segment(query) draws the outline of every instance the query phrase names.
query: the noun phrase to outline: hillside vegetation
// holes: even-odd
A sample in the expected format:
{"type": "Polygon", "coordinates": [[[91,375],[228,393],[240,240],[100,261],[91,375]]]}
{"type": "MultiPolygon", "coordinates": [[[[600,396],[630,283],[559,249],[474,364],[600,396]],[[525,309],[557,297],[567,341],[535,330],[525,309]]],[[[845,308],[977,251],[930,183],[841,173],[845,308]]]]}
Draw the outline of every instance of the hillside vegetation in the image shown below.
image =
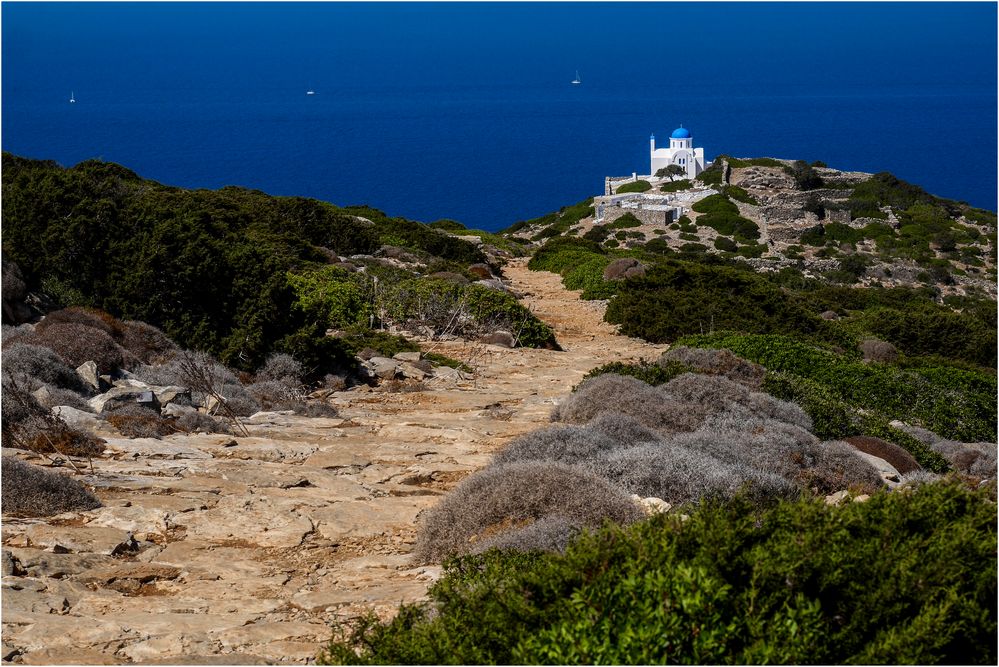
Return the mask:
{"type": "MultiPolygon", "coordinates": [[[[215,191],[177,189],[146,180],[118,165],[91,160],[67,169],[53,163],[3,155],[3,241],[5,278],[21,276],[21,290],[39,294],[50,306],[94,306],[122,318],[154,324],[183,346],[212,353],[230,366],[253,371],[273,352],[287,352],[308,361],[317,374],[333,372],[347,351],[341,340],[325,338],[326,330],[391,325],[432,335],[442,333],[443,322],[461,322],[461,334],[472,335],[499,328],[522,333],[520,344],[555,346],[553,334],[510,295],[475,283],[500,271],[498,261],[512,253],[488,246],[489,234],[478,245],[455,234],[365,207],[340,208],[324,202],[296,197],[273,197],[257,191],[228,187],[215,191]],[[389,297],[437,290],[424,282],[434,275],[453,283],[448,300],[429,303],[389,297]]],[[[506,249],[518,244],[502,239],[506,249]]]]}

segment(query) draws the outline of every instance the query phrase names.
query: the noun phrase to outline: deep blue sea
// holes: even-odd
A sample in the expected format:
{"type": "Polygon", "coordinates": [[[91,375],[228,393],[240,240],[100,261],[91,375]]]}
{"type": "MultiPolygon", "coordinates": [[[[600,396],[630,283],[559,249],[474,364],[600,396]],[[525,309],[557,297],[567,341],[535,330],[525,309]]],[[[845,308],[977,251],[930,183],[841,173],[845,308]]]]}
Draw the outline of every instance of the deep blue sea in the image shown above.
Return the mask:
{"type": "Polygon", "coordinates": [[[647,171],[650,133],[663,140],[682,123],[707,154],[819,159],[839,169],[891,172],[936,194],[995,210],[997,197],[997,5],[993,3],[569,3],[537,4],[5,3],[2,7],[2,149],[69,165],[94,157],[121,163],[147,178],[185,187],[247,186],[273,194],[315,197],[341,205],[365,203],[416,220],[455,219],[491,231],[602,192],[603,177],[647,171]],[[583,84],[569,84],[578,69],[583,84]]]}

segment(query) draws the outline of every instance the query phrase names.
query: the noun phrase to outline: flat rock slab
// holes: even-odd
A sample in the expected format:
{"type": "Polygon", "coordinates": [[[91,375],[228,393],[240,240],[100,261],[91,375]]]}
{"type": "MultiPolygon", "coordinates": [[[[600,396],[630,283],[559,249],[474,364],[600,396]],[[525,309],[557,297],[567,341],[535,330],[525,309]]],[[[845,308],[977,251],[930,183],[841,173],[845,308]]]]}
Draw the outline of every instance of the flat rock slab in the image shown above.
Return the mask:
{"type": "Polygon", "coordinates": [[[168,521],[169,513],[165,510],[135,506],[126,507],[106,506],[88,513],[93,517],[86,525],[95,527],[100,526],[114,528],[132,533],[136,541],[148,541],[161,542],[165,540],[169,529],[168,521]]]}
{"type": "Polygon", "coordinates": [[[423,509],[436,503],[436,498],[429,496],[397,498],[393,497],[381,498],[371,501],[352,501],[338,502],[327,508],[304,510],[316,524],[316,528],[322,537],[335,541],[347,538],[373,537],[385,534],[400,526],[410,527],[414,525],[417,514],[423,509]]]}
{"type": "Polygon", "coordinates": [[[313,524],[309,519],[298,514],[285,504],[278,504],[268,498],[252,497],[223,498],[212,510],[188,513],[174,517],[177,525],[186,529],[188,536],[210,541],[240,541],[263,547],[297,547],[307,534],[313,531],[313,524]]]}
{"type": "Polygon", "coordinates": [[[77,554],[55,553],[35,548],[11,548],[11,553],[17,559],[27,575],[31,577],[47,577],[59,579],[78,574],[94,568],[105,567],[115,562],[113,557],[101,554],[77,554]]]}
{"type": "Polygon", "coordinates": [[[138,545],[131,532],[115,528],[96,526],[51,526],[44,524],[36,524],[25,530],[28,545],[45,549],[57,553],[92,553],[112,556],[134,551],[138,545]]]}
{"type": "Polygon", "coordinates": [[[116,438],[106,438],[106,449],[110,451],[115,458],[170,459],[206,459],[211,458],[211,454],[191,446],[170,441],[151,438],[138,438],[134,439],[116,438]]]}
{"type": "Polygon", "coordinates": [[[278,463],[278,462],[291,463],[302,462],[319,449],[316,445],[298,443],[276,442],[272,439],[250,438],[242,438],[236,447],[225,448],[221,452],[217,452],[215,456],[235,459],[254,460],[278,463]]]}

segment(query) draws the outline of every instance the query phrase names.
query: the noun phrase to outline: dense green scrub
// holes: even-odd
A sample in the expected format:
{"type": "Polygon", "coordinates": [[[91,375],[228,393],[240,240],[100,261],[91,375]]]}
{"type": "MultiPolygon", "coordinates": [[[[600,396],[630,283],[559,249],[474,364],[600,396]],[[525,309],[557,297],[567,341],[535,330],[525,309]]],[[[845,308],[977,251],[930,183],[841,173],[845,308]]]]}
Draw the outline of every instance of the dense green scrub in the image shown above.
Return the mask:
{"type": "MultiPolygon", "coordinates": [[[[274,351],[290,352],[318,373],[336,371],[350,355],[342,341],[323,338],[328,327],[367,326],[378,312],[373,277],[384,287],[414,277],[413,273],[369,261],[364,274],[329,265],[334,256],[372,255],[385,246],[397,247],[425,265],[426,273],[445,271],[461,274],[471,264],[487,261],[478,246],[417,222],[391,217],[368,207],[340,208],[312,199],[270,196],[258,191],[229,187],[215,191],[178,189],[143,179],[119,165],[91,160],[66,169],[52,163],[3,155],[3,258],[19,265],[29,289],[42,292],[59,305],[97,306],[121,318],[145,321],[159,327],[182,346],[207,351],[231,366],[251,370],[274,351]]],[[[488,302],[501,311],[498,315],[482,305],[477,312],[481,318],[522,315],[507,296],[479,297],[477,303],[488,302]]],[[[524,326],[547,341],[542,324],[531,315],[524,326]]]]}
{"type": "Polygon", "coordinates": [[[393,620],[381,625],[373,615],[331,643],[321,660],[334,663],[377,664],[685,664],[880,664],[996,664],[996,507],[986,490],[973,491],[945,481],[902,492],[876,494],[867,502],[828,507],[820,501],[803,500],[761,509],[744,500],[701,506],[684,522],[675,514],[662,515],[626,528],[610,527],[577,540],[564,555],[490,552],[449,562],[443,578],[430,590],[430,603],[404,606],[393,620]]]}

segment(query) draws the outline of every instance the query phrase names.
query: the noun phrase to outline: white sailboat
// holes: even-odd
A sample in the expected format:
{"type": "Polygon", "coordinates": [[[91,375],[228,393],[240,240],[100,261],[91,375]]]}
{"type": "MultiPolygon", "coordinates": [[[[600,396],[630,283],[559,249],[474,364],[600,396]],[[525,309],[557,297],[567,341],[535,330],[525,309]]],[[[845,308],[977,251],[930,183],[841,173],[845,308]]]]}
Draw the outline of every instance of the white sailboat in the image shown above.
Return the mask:
{"type": "Polygon", "coordinates": [[[575,78],[571,82],[571,84],[576,85],[582,84],[581,83],[581,79],[578,70],[576,70],[575,78]]]}
{"type": "Polygon", "coordinates": [[[74,103],[76,102],[74,93],[71,90],[71,96],[69,100],[70,103],[74,103]]]}
{"type": "Polygon", "coordinates": [[[306,95],[312,96],[310,95],[315,95],[315,91],[310,89],[306,93],[306,95]]]}

